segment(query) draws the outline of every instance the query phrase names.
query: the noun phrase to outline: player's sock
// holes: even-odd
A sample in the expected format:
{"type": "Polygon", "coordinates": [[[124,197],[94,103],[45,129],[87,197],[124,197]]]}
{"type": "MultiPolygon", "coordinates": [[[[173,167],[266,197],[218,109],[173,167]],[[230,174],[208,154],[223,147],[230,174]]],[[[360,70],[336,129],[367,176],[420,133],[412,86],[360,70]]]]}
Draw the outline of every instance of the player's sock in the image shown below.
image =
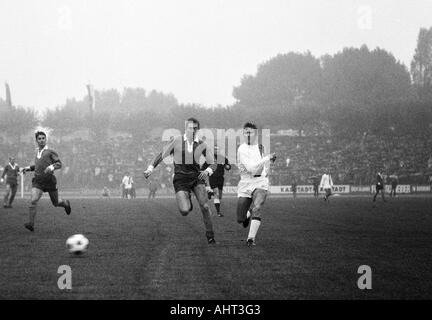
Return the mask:
{"type": "Polygon", "coordinates": [[[218,214],[219,212],[220,214],[220,201],[217,197],[215,200],[214,198],[214,203],[218,214]]]}
{"type": "Polygon", "coordinates": [[[66,206],[66,205],[65,201],[61,199],[57,204],[56,206],[58,207],[62,207],[65,208],[66,206]]]}
{"type": "Polygon", "coordinates": [[[261,223],[261,219],[259,218],[252,218],[251,220],[249,232],[248,237],[248,239],[255,239],[256,235],[261,223]]]}
{"type": "Polygon", "coordinates": [[[67,215],[69,215],[71,212],[71,208],[70,201],[68,200],[66,200],[64,201],[65,205],[64,207],[67,215]]]}

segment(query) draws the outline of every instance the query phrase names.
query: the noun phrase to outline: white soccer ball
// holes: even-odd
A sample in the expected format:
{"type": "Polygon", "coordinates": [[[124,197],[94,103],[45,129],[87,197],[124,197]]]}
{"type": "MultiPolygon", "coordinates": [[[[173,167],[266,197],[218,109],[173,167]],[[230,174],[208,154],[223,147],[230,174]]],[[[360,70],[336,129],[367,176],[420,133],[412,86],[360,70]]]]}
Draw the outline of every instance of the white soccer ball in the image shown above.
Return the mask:
{"type": "Polygon", "coordinates": [[[89,244],[89,240],[83,235],[81,234],[77,234],[68,238],[66,242],[66,246],[69,252],[75,254],[80,254],[85,253],[87,249],[89,244]]]}

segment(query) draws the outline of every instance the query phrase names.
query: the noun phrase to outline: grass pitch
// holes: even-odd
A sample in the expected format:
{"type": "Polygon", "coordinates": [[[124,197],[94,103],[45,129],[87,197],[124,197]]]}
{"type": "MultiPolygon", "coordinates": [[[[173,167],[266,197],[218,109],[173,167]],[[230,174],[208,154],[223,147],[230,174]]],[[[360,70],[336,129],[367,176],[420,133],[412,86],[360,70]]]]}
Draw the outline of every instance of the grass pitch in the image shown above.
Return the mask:
{"type": "Polygon", "coordinates": [[[383,204],[379,198],[374,208],[370,197],[332,197],[330,205],[310,197],[297,198],[269,197],[263,209],[263,221],[257,237],[257,246],[250,248],[244,243],[248,230],[235,222],[236,197],[223,199],[221,208],[226,217],[213,216],[217,245],[207,245],[201,214],[194,200],[194,211],[186,217],[180,216],[174,199],[133,199],[71,199],[73,213],[68,217],[61,208],[53,208],[46,196],[39,203],[34,234],[22,227],[28,215],[28,200],[16,199],[13,210],[0,208],[0,299],[223,299],[270,299],[275,300],[298,299],[432,299],[432,197],[400,197],[383,204]],[[80,232],[90,239],[89,251],[80,256],[69,255],[64,242],[69,236],[80,232]],[[372,268],[372,290],[361,290],[357,287],[358,267],[366,264],[372,268]],[[56,284],[60,276],[57,269],[62,265],[69,265],[72,270],[72,290],[60,290],[56,284]]]}

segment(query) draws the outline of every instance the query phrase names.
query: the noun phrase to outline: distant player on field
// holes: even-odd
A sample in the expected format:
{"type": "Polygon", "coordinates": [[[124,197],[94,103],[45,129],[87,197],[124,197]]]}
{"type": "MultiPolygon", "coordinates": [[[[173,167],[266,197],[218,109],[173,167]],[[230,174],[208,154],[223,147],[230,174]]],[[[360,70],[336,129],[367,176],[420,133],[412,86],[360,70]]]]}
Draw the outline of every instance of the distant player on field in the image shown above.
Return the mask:
{"type": "Polygon", "coordinates": [[[265,156],[262,144],[258,144],[257,127],[255,124],[248,122],[243,127],[243,135],[246,141],[240,145],[237,151],[237,164],[240,171],[240,180],[238,186],[237,221],[247,228],[250,221],[250,227],[247,239],[247,245],[252,246],[256,245],[255,238],[261,223],[261,209],[265,202],[269,187],[269,180],[268,175],[270,167],[270,162],[274,162],[277,156],[273,153],[265,156]]]}
{"type": "Polygon", "coordinates": [[[295,178],[293,178],[293,183],[292,181],[291,189],[293,194],[293,198],[295,199],[297,194],[297,183],[295,178]]]}
{"type": "Polygon", "coordinates": [[[24,225],[29,231],[34,231],[34,225],[36,213],[36,208],[37,204],[44,192],[48,192],[52,203],[56,207],[63,207],[68,215],[71,213],[71,208],[69,200],[63,200],[59,198],[57,187],[57,183],[54,171],[61,168],[62,164],[57,153],[46,145],[46,134],[41,131],[37,131],[35,134],[36,141],[38,145],[38,149],[35,160],[35,164],[23,169],[23,172],[30,171],[34,171],[34,178],[32,179],[31,202],[29,209],[29,222],[24,225]]]}
{"type": "Polygon", "coordinates": [[[102,193],[102,197],[106,197],[108,198],[110,197],[110,193],[108,187],[105,186],[103,189],[102,193]]]}
{"type": "Polygon", "coordinates": [[[122,192],[122,198],[124,198],[128,199],[130,195],[131,187],[132,189],[131,177],[129,174],[129,172],[126,172],[124,177],[122,179],[121,185],[120,185],[122,192]]]}
{"type": "Polygon", "coordinates": [[[153,200],[156,196],[156,192],[158,188],[158,184],[157,181],[150,181],[149,188],[149,192],[148,199],[153,198],[153,200]]]}
{"type": "Polygon", "coordinates": [[[332,194],[332,189],[333,183],[329,170],[327,169],[325,173],[322,176],[320,184],[320,188],[323,188],[324,192],[325,192],[324,201],[329,202],[329,198],[332,194]]]}
{"type": "Polygon", "coordinates": [[[194,118],[189,118],[186,122],[184,135],[175,137],[169,142],[162,152],[158,154],[146,171],[144,172],[144,176],[148,178],[156,166],[166,157],[173,155],[174,169],[174,174],[173,183],[175,191],[177,204],[181,215],[186,216],[193,208],[191,198],[191,193],[194,193],[200,206],[206,231],[206,236],[209,244],[215,244],[214,232],[210,212],[205,184],[205,179],[216,170],[216,166],[212,149],[207,147],[206,143],[198,139],[196,134],[200,127],[199,121],[194,118]],[[201,172],[199,163],[201,154],[205,157],[210,166],[201,172]]]}
{"type": "Polygon", "coordinates": [[[3,208],[12,208],[12,204],[16,194],[18,187],[18,175],[20,170],[19,167],[15,162],[15,159],[12,155],[9,159],[9,163],[5,167],[1,177],[0,182],[4,182],[6,176],[6,193],[4,197],[3,208]]]}
{"type": "Polygon", "coordinates": [[[377,201],[376,200],[377,195],[381,192],[382,199],[385,203],[386,202],[385,195],[384,184],[384,180],[383,175],[379,172],[378,171],[376,178],[376,192],[373,198],[373,202],[377,201]]]}
{"type": "Polygon", "coordinates": [[[396,197],[396,191],[398,183],[398,177],[394,175],[391,178],[391,186],[390,197],[396,197]]]}
{"type": "Polygon", "coordinates": [[[319,197],[319,187],[320,183],[319,181],[319,177],[315,176],[312,179],[313,189],[314,193],[314,197],[317,198],[319,197]]]}
{"type": "MultiPolygon", "coordinates": [[[[224,180],[224,176],[225,170],[230,170],[231,166],[227,158],[220,154],[218,146],[215,146],[214,149],[215,158],[214,160],[217,165],[215,172],[209,177],[209,185],[212,190],[215,197],[214,202],[217,212],[217,216],[221,217],[225,216],[221,213],[220,208],[223,192],[224,180]]],[[[205,170],[209,165],[206,161],[202,167],[205,170]]],[[[211,198],[211,196],[208,197],[211,198]]]]}

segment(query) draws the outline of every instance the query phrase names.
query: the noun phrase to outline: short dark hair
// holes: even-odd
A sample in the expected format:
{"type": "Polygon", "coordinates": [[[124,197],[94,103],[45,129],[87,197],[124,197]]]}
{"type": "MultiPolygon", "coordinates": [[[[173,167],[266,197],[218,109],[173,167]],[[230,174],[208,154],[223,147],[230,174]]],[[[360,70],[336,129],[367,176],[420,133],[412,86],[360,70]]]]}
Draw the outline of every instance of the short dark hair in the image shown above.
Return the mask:
{"type": "Polygon", "coordinates": [[[200,129],[200,125],[199,121],[195,118],[193,117],[189,117],[191,118],[188,118],[186,122],[188,122],[186,123],[192,122],[198,126],[198,129],[200,129]]]}
{"type": "Polygon", "coordinates": [[[46,138],[46,136],[45,132],[41,131],[37,131],[35,134],[35,138],[37,141],[38,136],[41,135],[45,136],[46,138]]]}
{"type": "Polygon", "coordinates": [[[257,127],[254,123],[250,122],[246,122],[243,127],[243,129],[248,128],[257,129],[257,127]]]}

